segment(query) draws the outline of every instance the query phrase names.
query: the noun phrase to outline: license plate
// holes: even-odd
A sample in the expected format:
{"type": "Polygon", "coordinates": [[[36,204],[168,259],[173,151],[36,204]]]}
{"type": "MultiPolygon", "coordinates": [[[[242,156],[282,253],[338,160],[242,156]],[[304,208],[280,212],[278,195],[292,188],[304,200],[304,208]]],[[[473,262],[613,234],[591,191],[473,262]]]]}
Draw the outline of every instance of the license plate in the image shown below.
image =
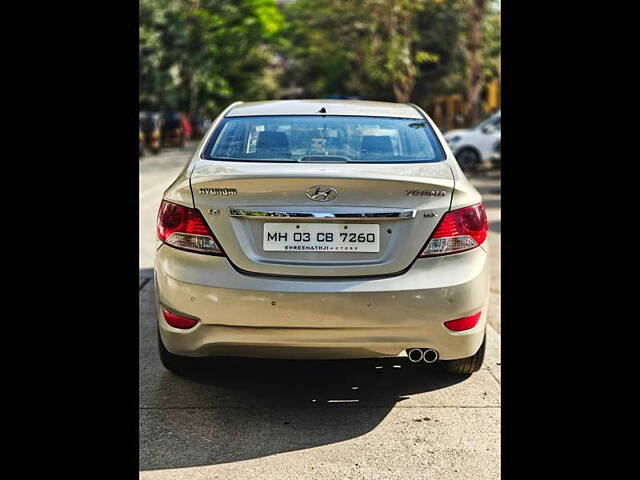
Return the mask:
{"type": "Polygon", "coordinates": [[[319,252],[348,252],[352,253],[379,252],[380,228],[379,224],[345,224],[291,223],[265,223],[263,234],[263,251],[296,251],[319,252]]]}

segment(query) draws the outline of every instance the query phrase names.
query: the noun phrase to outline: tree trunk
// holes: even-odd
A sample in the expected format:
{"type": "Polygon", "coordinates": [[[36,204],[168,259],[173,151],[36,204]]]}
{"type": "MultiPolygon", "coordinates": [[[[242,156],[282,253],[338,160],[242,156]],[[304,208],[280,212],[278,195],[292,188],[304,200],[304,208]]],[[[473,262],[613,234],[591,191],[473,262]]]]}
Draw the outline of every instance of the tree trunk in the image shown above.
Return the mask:
{"type": "Polygon", "coordinates": [[[198,85],[196,79],[196,75],[193,71],[190,75],[189,88],[189,115],[194,117],[197,113],[198,107],[198,85]]]}
{"type": "Polygon", "coordinates": [[[377,5],[375,16],[385,30],[385,36],[388,44],[387,48],[391,48],[398,57],[393,70],[388,73],[396,102],[403,103],[409,102],[415,85],[417,70],[413,60],[412,41],[411,37],[412,29],[413,10],[407,5],[403,5],[399,3],[393,4],[390,10],[387,2],[383,1],[377,5]]]}
{"type": "Polygon", "coordinates": [[[469,123],[474,124],[478,122],[480,118],[480,97],[483,81],[483,75],[481,57],[483,43],[482,34],[482,23],[483,15],[485,10],[486,0],[467,0],[467,6],[469,18],[469,38],[468,42],[469,56],[469,80],[467,92],[467,115],[469,123]]]}
{"type": "MultiPolygon", "coordinates": [[[[198,66],[193,64],[191,58],[185,58],[185,62],[189,67],[187,72],[188,112],[189,116],[195,116],[198,108],[198,95],[197,72],[198,66]]],[[[189,32],[193,35],[198,35],[195,31],[195,22],[193,14],[196,10],[200,8],[200,0],[188,0],[189,7],[188,8],[190,13],[187,24],[189,32]]]]}
{"type": "Polygon", "coordinates": [[[407,103],[411,100],[411,96],[415,85],[415,72],[412,70],[410,70],[405,78],[401,78],[395,77],[393,80],[392,86],[396,102],[401,103],[407,103]]]}

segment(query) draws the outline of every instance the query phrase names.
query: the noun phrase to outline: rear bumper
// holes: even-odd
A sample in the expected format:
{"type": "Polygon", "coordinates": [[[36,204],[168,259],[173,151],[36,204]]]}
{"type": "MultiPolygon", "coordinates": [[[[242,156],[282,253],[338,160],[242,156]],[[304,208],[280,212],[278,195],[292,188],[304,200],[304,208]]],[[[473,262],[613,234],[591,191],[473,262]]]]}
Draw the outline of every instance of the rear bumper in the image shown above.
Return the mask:
{"type": "Polygon", "coordinates": [[[468,357],[476,352],[484,337],[489,282],[486,251],[481,247],[459,254],[417,260],[407,272],[399,276],[382,278],[318,279],[287,278],[246,275],[235,270],[225,258],[188,253],[163,245],[158,250],[155,265],[156,302],[165,308],[199,318],[200,322],[194,328],[187,330],[176,329],[167,324],[158,308],[159,331],[164,345],[173,354],[196,357],[224,355],[230,356],[285,358],[350,358],[404,355],[405,349],[413,347],[435,348],[444,360],[468,357]],[[446,321],[479,312],[483,312],[479,322],[471,331],[451,332],[442,324],[446,321]]]}

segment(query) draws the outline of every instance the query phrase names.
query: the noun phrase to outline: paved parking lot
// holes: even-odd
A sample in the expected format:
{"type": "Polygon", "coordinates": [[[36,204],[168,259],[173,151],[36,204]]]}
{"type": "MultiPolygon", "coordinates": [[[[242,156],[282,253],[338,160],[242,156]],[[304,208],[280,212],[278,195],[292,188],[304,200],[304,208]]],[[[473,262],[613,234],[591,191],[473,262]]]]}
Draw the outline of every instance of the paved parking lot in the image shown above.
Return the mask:
{"type": "Polygon", "coordinates": [[[469,377],[452,377],[435,368],[414,368],[403,359],[308,362],[239,360],[220,370],[214,365],[189,377],[179,377],[163,369],[157,356],[153,285],[151,281],[155,217],[162,193],[189,158],[193,145],[186,149],[169,151],[140,161],[140,289],[139,302],[140,362],[139,366],[140,444],[140,477],[144,479],[369,479],[496,479],[500,478],[500,176],[486,175],[472,179],[483,195],[489,217],[492,279],[487,351],[483,370],[469,377]]]}

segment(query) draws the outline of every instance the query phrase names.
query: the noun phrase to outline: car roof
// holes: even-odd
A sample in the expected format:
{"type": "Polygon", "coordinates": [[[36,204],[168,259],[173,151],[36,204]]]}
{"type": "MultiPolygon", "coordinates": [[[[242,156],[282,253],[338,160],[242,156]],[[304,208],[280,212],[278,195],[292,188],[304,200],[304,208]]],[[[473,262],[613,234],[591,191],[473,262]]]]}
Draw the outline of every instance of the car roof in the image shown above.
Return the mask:
{"type": "Polygon", "coordinates": [[[422,118],[421,113],[414,107],[408,104],[355,100],[307,99],[309,100],[283,100],[239,103],[227,112],[226,117],[258,116],[263,115],[338,115],[361,116],[416,118],[422,118]],[[324,112],[320,111],[324,108],[324,112]]]}

